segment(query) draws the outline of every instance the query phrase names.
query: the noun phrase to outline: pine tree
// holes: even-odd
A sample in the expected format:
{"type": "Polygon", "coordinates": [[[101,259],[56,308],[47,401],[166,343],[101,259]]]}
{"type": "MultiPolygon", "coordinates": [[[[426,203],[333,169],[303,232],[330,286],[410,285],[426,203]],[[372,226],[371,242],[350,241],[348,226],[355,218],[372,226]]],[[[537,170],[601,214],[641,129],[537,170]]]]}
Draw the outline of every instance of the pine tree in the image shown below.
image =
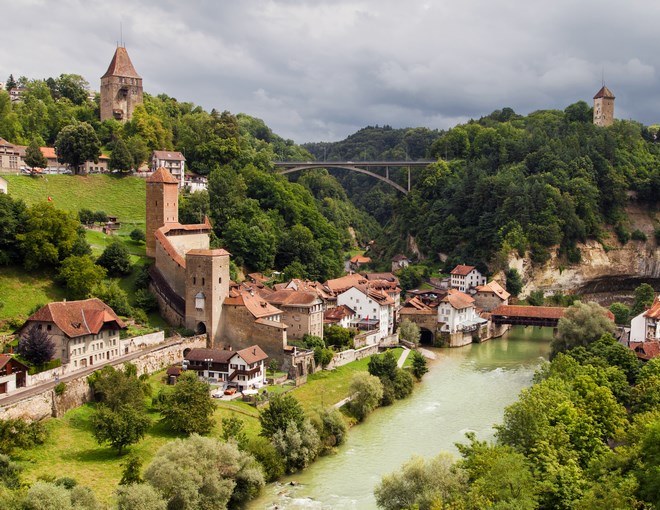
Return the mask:
{"type": "Polygon", "coordinates": [[[48,165],[48,161],[41,151],[40,146],[36,139],[33,139],[27,147],[24,160],[27,166],[31,168],[44,168],[48,165]]]}

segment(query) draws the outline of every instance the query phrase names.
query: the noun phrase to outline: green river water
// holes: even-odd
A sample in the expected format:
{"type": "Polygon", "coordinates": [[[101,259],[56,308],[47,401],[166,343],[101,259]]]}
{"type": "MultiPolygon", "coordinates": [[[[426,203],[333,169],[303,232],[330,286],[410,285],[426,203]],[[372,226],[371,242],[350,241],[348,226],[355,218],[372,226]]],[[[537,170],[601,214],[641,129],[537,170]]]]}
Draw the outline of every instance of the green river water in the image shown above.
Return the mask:
{"type": "Polygon", "coordinates": [[[321,458],[306,470],[266,487],[261,497],[250,505],[249,509],[375,509],[373,489],[383,474],[394,471],[413,455],[432,456],[441,451],[457,452],[454,443],[463,441],[465,432],[474,431],[480,440],[493,438],[493,424],[501,422],[504,407],[516,400],[521,389],[530,385],[533,373],[548,353],[553,330],[516,327],[503,338],[455,349],[436,349],[437,360],[430,363],[430,370],[409,398],[373,412],[363,424],[353,427],[349,433],[347,442],[333,455],[321,458]]]}

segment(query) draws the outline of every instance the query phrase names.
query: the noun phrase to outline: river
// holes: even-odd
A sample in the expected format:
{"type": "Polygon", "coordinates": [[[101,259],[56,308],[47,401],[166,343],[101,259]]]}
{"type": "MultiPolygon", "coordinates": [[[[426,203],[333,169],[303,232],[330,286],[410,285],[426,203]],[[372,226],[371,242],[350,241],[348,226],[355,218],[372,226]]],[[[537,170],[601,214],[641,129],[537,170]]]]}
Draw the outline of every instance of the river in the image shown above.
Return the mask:
{"type": "Polygon", "coordinates": [[[439,358],[429,364],[430,370],[409,398],[373,412],[365,422],[352,428],[344,445],[333,455],[322,457],[305,471],[286,478],[279,483],[268,485],[260,498],[249,505],[249,509],[376,509],[372,490],[383,474],[394,471],[413,455],[432,456],[441,451],[456,453],[455,442],[463,441],[465,432],[474,430],[479,440],[491,439],[494,433],[493,424],[501,422],[504,408],[516,400],[521,389],[530,385],[533,373],[548,353],[552,329],[512,328],[505,337],[461,348],[434,350],[439,358]]]}

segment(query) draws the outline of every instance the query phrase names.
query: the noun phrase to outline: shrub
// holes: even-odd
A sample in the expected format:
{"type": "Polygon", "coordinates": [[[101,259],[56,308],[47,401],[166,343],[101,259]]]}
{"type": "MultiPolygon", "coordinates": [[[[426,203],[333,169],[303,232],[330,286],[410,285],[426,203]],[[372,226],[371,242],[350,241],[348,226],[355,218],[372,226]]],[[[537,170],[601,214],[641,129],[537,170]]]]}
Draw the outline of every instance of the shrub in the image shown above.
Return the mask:
{"type": "Polygon", "coordinates": [[[647,237],[646,234],[638,229],[637,229],[633,231],[631,235],[631,239],[637,241],[643,241],[643,242],[647,241],[647,237]]]}
{"type": "Polygon", "coordinates": [[[54,391],[56,395],[60,396],[64,394],[66,390],[67,386],[65,382],[61,381],[54,387],[54,391]]]}
{"type": "Polygon", "coordinates": [[[135,292],[134,297],[134,302],[137,307],[142,309],[146,312],[150,312],[156,310],[158,307],[158,302],[155,295],[145,288],[141,288],[135,292]]]}
{"type": "Polygon", "coordinates": [[[544,303],[544,292],[541,290],[537,290],[531,292],[527,299],[528,303],[532,306],[542,306],[544,303]]]}
{"type": "Polygon", "coordinates": [[[140,229],[136,228],[136,229],[132,230],[130,234],[130,237],[133,241],[138,242],[145,242],[146,240],[146,236],[144,231],[140,229]]]}
{"type": "Polygon", "coordinates": [[[616,234],[617,238],[621,244],[626,244],[630,239],[630,233],[626,227],[621,223],[617,223],[617,224],[614,229],[616,234]]]}
{"type": "Polygon", "coordinates": [[[293,420],[289,422],[284,430],[278,429],[272,438],[272,442],[276,450],[284,460],[288,472],[291,473],[306,468],[318,455],[321,445],[318,433],[311,423],[309,419],[304,419],[300,426],[293,420]]]}
{"type": "Polygon", "coordinates": [[[105,268],[110,276],[120,276],[129,274],[131,270],[130,254],[126,246],[119,239],[114,239],[105,249],[97,261],[99,265],[105,268]]]}

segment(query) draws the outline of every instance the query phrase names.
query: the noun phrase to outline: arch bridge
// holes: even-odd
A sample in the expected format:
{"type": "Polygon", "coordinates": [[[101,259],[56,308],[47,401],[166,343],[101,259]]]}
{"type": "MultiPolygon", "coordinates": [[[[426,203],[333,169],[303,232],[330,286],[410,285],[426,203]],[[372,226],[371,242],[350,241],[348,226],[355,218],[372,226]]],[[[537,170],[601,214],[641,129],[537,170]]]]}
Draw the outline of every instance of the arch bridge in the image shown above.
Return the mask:
{"type": "Polygon", "coordinates": [[[279,174],[287,174],[303,170],[322,168],[334,168],[343,169],[371,176],[379,180],[388,184],[404,194],[407,194],[411,188],[411,169],[418,167],[425,167],[435,162],[434,160],[430,160],[404,161],[362,161],[358,162],[350,161],[308,161],[304,162],[300,161],[278,161],[273,163],[279,174]],[[407,189],[389,178],[389,174],[390,168],[407,168],[407,189]],[[373,170],[385,168],[385,175],[378,174],[373,170]]]}

